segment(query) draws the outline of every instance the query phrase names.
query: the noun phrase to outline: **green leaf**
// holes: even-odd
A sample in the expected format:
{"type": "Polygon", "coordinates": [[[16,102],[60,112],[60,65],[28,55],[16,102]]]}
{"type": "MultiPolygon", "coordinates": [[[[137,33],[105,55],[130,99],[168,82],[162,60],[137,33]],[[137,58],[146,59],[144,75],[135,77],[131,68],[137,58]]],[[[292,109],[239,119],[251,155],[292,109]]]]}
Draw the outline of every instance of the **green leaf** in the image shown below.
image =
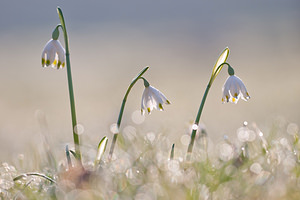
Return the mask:
{"type": "Polygon", "coordinates": [[[227,59],[229,54],[229,49],[227,46],[222,52],[219,57],[215,64],[212,72],[212,76],[216,77],[222,68],[223,67],[218,68],[222,63],[226,62],[227,59]]]}
{"type": "Polygon", "coordinates": [[[170,156],[170,160],[173,160],[174,156],[174,152],[175,144],[173,144],[171,150],[170,156]]]}
{"type": "Polygon", "coordinates": [[[103,154],[105,153],[103,152],[105,152],[108,140],[108,139],[106,136],[102,138],[98,145],[97,153],[95,161],[95,166],[99,164],[103,154]]]}
{"type": "Polygon", "coordinates": [[[70,155],[70,151],[68,147],[68,145],[66,145],[66,149],[65,152],[66,150],[66,155],[68,163],[69,168],[73,167],[72,166],[72,163],[70,155]]]}
{"type": "Polygon", "coordinates": [[[76,152],[72,150],[69,150],[73,156],[77,159],[80,157],[76,154],[76,152]]]}

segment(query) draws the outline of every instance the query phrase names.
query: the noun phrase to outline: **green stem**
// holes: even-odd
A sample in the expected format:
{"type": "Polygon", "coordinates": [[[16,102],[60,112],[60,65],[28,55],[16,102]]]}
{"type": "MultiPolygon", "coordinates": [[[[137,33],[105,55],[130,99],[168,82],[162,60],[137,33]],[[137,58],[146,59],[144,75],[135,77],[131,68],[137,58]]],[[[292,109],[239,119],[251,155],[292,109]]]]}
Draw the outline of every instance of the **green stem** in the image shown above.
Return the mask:
{"type": "Polygon", "coordinates": [[[190,161],[193,148],[196,134],[198,127],[198,126],[203,109],[208,93],[214,80],[221,69],[222,69],[223,65],[227,65],[230,69],[231,67],[228,63],[224,62],[225,63],[220,64],[215,72],[211,77],[208,84],[204,94],[198,111],[194,124],[197,125],[197,128],[193,128],[191,136],[191,139],[188,147],[187,154],[187,160],[190,161]]]}
{"type": "Polygon", "coordinates": [[[77,155],[78,160],[81,164],[81,157],[80,146],[79,137],[75,130],[77,124],[75,108],[74,94],[73,89],[72,77],[71,73],[70,56],[69,50],[68,37],[64,19],[62,11],[58,6],[57,10],[61,24],[62,29],[64,34],[65,48],[66,61],[67,71],[68,84],[69,90],[70,104],[71,108],[72,126],[73,135],[75,147],[75,151],[77,155]]]}
{"type": "Polygon", "coordinates": [[[233,75],[234,74],[234,70],[233,69],[230,65],[229,63],[225,62],[221,64],[220,64],[215,71],[215,73],[213,73],[209,82],[209,83],[211,86],[213,82],[220,71],[221,69],[222,71],[223,65],[227,65],[228,67],[228,73],[229,75],[233,75]],[[233,72],[233,74],[230,74],[230,72],[233,72]]]}
{"type": "MultiPolygon", "coordinates": [[[[137,76],[137,77],[133,79],[127,90],[123,99],[117,123],[117,129],[119,132],[120,125],[121,123],[124,110],[127,99],[128,96],[131,90],[134,85],[142,76],[149,68],[150,67],[145,67],[137,76]]],[[[114,134],[110,150],[109,155],[109,159],[113,158],[112,157],[115,145],[118,136],[118,132],[114,134]]]]}
{"type": "Polygon", "coordinates": [[[187,154],[187,160],[189,161],[191,157],[192,149],[193,151],[194,142],[198,126],[202,112],[204,106],[209,90],[211,86],[212,85],[208,84],[204,94],[199,108],[198,113],[195,120],[194,124],[197,125],[197,128],[195,128],[192,130],[191,139],[188,147],[187,154]]]}

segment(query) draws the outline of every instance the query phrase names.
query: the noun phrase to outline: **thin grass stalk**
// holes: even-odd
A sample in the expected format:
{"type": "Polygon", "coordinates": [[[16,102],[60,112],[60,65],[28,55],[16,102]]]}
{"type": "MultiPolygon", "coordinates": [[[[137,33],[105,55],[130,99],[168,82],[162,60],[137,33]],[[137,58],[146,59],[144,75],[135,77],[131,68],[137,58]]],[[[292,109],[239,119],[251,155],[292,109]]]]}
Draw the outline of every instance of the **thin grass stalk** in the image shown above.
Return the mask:
{"type": "Polygon", "coordinates": [[[58,6],[57,10],[61,24],[64,36],[65,46],[66,63],[67,71],[68,85],[70,102],[71,112],[72,122],[73,140],[74,138],[75,151],[77,155],[76,157],[81,164],[81,157],[80,144],[79,137],[75,130],[76,129],[77,121],[76,117],[75,104],[73,88],[72,77],[71,71],[70,56],[67,31],[66,29],[65,22],[62,11],[58,6]]]}

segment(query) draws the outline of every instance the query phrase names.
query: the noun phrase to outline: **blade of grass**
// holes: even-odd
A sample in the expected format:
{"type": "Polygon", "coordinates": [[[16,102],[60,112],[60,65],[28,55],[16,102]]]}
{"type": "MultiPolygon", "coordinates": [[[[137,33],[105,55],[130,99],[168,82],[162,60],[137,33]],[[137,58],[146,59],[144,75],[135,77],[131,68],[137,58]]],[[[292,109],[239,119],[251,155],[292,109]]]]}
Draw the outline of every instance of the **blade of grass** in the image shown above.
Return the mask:
{"type": "Polygon", "coordinates": [[[31,176],[37,176],[45,179],[55,184],[56,184],[56,181],[49,177],[43,174],[35,172],[32,172],[28,173],[22,174],[14,178],[13,181],[16,181],[24,177],[31,176]]]}
{"type": "Polygon", "coordinates": [[[170,160],[173,160],[174,156],[174,152],[175,144],[173,143],[171,150],[170,156],[170,160]]]}
{"type": "Polygon", "coordinates": [[[71,168],[72,166],[72,162],[70,156],[70,152],[67,144],[66,146],[66,150],[65,148],[66,154],[68,165],[68,167],[71,168]]]}
{"type": "Polygon", "coordinates": [[[98,145],[97,152],[97,154],[94,162],[95,164],[95,169],[98,166],[104,153],[105,152],[108,140],[108,139],[106,136],[102,138],[98,145]]]}

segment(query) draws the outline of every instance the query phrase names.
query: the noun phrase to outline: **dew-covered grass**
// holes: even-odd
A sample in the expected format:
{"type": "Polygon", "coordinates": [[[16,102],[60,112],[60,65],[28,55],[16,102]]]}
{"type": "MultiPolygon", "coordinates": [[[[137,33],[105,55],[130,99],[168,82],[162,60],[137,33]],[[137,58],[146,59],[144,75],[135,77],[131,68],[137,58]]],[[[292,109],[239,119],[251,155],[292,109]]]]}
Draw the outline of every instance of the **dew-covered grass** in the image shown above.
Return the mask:
{"type": "Polygon", "coordinates": [[[95,162],[96,157],[90,155],[91,150],[96,152],[97,148],[82,148],[83,167],[82,167],[70,153],[71,163],[65,154],[53,155],[50,148],[43,152],[35,152],[30,155],[21,155],[16,159],[2,163],[0,169],[0,199],[120,199],[124,200],[135,199],[151,200],[158,199],[272,199],[300,199],[300,159],[299,128],[295,123],[286,123],[275,121],[268,132],[263,132],[253,123],[246,123],[238,129],[236,135],[231,137],[225,136],[218,142],[212,140],[203,125],[197,134],[191,160],[186,162],[186,155],[187,145],[181,137],[175,142],[173,156],[171,156],[172,143],[170,141],[168,132],[158,134],[153,132],[145,133],[132,126],[121,129],[113,157],[109,161],[107,148],[99,162],[95,162]],[[35,169],[29,172],[28,169],[35,169]]]}

